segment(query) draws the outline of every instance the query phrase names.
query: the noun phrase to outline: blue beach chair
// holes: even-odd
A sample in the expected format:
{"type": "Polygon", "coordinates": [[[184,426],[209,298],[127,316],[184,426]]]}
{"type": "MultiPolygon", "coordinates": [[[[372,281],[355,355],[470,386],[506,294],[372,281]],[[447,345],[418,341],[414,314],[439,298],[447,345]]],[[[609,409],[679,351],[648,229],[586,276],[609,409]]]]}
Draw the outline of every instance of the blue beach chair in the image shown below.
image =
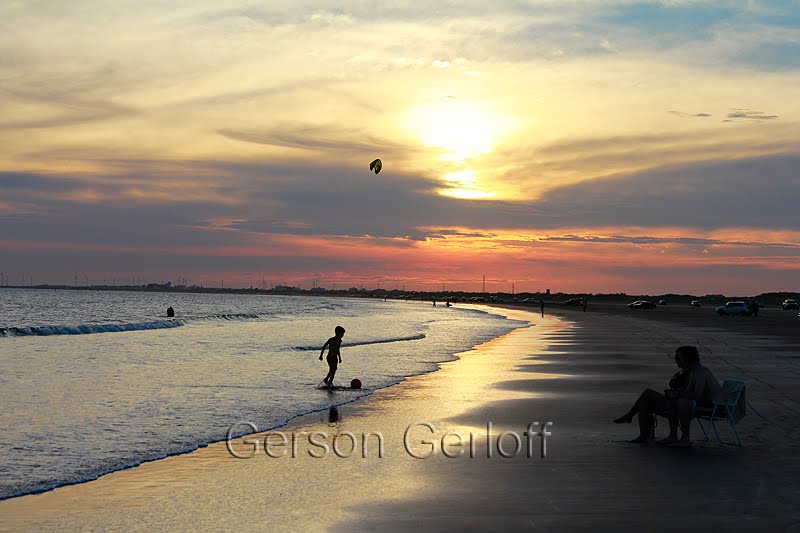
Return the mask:
{"type": "Polygon", "coordinates": [[[715,422],[721,420],[726,420],[730,423],[737,440],[737,445],[741,447],[741,442],[735,425],[746,415],[746,389],[744,381],[727,380],[722,383],[722,401],[714,403],[713,407],[698,407],[693,401],[693,416],[697,419],[705,437],[705,441],[709,441],[709,426],[713,429],[718,441],[723,444],[734,444],[721,441],[715,422]],[[703,421],[707,422],[704,426],[703,421]]]}

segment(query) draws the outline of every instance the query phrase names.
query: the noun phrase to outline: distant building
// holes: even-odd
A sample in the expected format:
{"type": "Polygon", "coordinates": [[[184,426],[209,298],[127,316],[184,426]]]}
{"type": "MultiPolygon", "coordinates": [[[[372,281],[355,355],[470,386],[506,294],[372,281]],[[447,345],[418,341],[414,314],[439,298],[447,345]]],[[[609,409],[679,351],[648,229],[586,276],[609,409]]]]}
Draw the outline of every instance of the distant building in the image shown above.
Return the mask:
{"type": "Polygon", "coordinates": [[[297,287],[281,285],[280,285],[273,287],[273,291],[288,292],[297,291],[301,290],[297,287]]]}

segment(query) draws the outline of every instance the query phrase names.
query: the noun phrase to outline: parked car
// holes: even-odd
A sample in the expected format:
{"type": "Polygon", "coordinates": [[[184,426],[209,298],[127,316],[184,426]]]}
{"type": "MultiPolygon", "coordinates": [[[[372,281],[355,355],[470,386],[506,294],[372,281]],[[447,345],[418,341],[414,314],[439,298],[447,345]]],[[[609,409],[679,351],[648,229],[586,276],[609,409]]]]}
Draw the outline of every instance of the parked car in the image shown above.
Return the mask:
{"type": "Polygon", "coordinates": [[[752,309],[745,301],[730,301],[723,306],[717,307],[715,312],[721,316],[732,316],[730,315],[749,316],[752,314],[752,309]]]}
{"type": "Polygon", "coordinates": [[[800,310],[800,305],[796,300],[792,299],[785,299],[782,305],[783,310],[800,310]]]}
{"type": "Polygon", "coordinates": [[[661,300],[659,300],[658,305],[667,305],[667,301],[663,299],[661,300]]]}
{"type": "Polygon", "coordinates": [[[578,306],[582,305],[582,299],[578,298],[571,298],[564,302],[564,305],[571,306],[578,306]]]}
{"type": "Polygon", "coordinates": [[[652,309],[657,306],[652,302],[644,300],[640,300],[631,303],[627,305],[628,308],[633,309],[652,309]]]}
{"type": "Polygon", "coordinates": [[[690,304],[690,307],[694,308],[698,308],[702,306],[701,305],[700,301],[696,300],[692,300],[690,304]]]}

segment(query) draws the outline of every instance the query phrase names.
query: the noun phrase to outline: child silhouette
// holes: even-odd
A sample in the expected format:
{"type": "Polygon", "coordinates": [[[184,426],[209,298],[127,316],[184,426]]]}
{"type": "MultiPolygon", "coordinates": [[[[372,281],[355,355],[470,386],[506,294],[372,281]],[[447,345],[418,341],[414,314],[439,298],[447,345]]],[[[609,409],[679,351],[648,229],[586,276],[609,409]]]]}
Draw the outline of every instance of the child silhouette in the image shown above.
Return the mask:
{"type": "Polygon", "coordinates": [[[338,364],[342,362],[341,358],[340,349],[342,339],[345,333],[345,329],[341,326],[336,326],[335,331],[335,336],[328,339],[322,348],[319,359],[321,361],[326,348],[328,348],[328,354],[326,359],[329,366],[329,372],[323,381],[326,386],[331,386],[338,367],[338,364]]]}

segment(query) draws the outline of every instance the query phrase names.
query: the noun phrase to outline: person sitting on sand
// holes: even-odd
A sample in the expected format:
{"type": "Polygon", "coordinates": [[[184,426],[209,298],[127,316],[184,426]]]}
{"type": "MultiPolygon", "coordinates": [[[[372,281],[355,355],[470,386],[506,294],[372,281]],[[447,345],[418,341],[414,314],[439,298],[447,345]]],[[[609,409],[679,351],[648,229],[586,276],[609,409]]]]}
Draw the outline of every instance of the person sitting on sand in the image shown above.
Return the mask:
{"type": "Polygon", "coordinates": [[[335,336],[328,339],[323,346],[320,355],[319,360],[321,361],[326,348],[328,348],[327,362],[329,366],[329,372],[323,381],[327,387],[333,384],[334,377],[338,367],[338,364],[342,362],[340,350],[342,339],[345,333],[345,329],[341,326],[336,326],[335,331],[335,336]]]}
{"type": "Polygon", "coordinates": [[[670,433],[668,437],[658,442],[662,444],[684,447],[691,445],[690,438],[690,428],[695,406],[712,408],[714,403],[722,400],[722,388],[719,382],[710,370],[705,366],[701,364],[698,349],[689,345],[684,353],[684,367],[688,373],[685,386],[674,394],[671,400],[672,408],[669,412],[670,428],[670,433]],[[680,424],[681,438],[677,439],[677,428],[680,424]]]}
{"type": "MultiPolygon", "coordinates": [[[[632,422],[634,416],[638,415],[640,435],[629,442],[638,443],[646,443],[652,440],[652,431],[655,415],[668,416],[671,406],[667,394],[662,394],[650,389],[645,389],[627,413],[612,422],[619,424],[632,422]]],[[[688,381],[688,374],[685,363],[688,352],[692,349],[696,352],[696,348],[689,346],[682,346],[677,349],[674,357],[676,365],[681,369],[669,380],[669,391],[664,392],[678,391],[685,388],[688,381]]]]}

